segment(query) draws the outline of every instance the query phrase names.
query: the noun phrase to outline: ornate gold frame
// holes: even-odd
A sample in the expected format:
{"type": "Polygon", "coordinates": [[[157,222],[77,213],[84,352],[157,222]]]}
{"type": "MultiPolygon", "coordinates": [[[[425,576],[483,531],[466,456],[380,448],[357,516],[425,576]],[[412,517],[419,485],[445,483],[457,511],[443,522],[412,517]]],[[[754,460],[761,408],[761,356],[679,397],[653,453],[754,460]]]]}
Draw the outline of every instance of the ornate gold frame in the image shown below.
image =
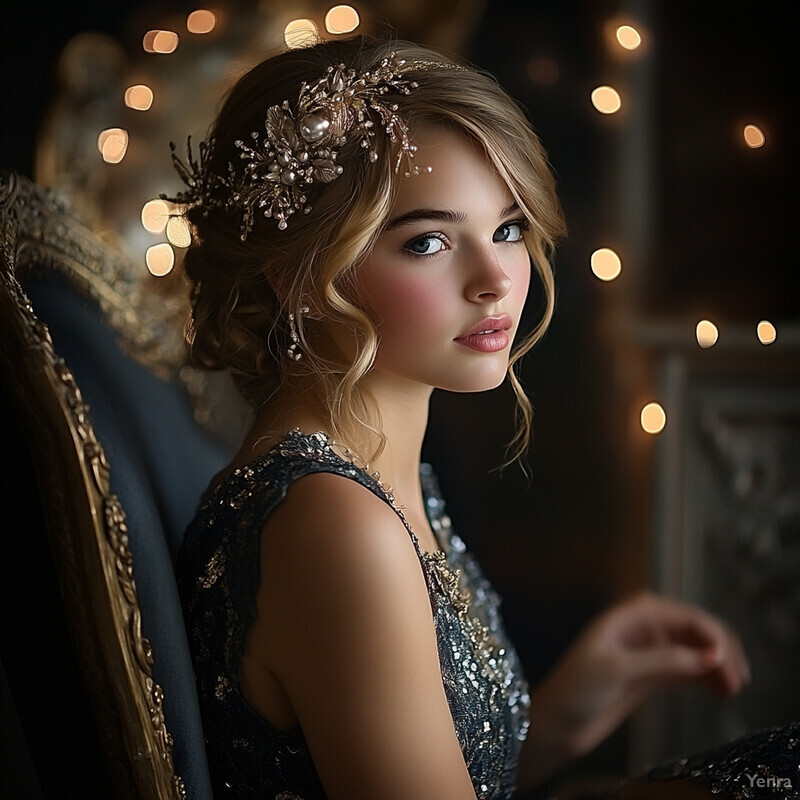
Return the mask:
{"type": "MultiPolygon", "coordinates": [[[[41,244],[41,227],[30,223],[30,184],[23,178],[7,172],[0,175],[0,326],[0,366],[33,456],[43,496],[49,538],[59,576],[60,588],[89,694],[112,785],[119,798],[186,798],[183,780],[175,774],[172,759],[172,740],[164,721],[161,690],[151,675],[152,653],[148,640],[143,636],[125,513],[117,497],[110,490],[108,461],[92,427],[88,408],[69,368],[56,353],[47,326],[38,319],[16,276],[41,244]]],[[[51,197],[52,209],[39,208],[42,218],[59,209],[51,197]]]]}

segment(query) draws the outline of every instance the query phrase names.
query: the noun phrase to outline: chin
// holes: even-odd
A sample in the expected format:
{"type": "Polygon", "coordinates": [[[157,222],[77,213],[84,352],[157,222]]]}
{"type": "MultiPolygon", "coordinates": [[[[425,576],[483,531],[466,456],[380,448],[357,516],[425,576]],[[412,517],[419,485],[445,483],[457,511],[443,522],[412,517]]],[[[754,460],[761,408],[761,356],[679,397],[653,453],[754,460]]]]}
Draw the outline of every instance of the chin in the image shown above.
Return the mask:
{"type": "Polygon", "coordinates": [[[460,379],[447,382],[440,385],[439,388],[455,393],[477,393],[490,391],[499,387],[505,380],[507,376],[507,367],[501,370],[495,371],[489,371],[479,376],[474,376],[470,379],[463,375],[460,379]]]}

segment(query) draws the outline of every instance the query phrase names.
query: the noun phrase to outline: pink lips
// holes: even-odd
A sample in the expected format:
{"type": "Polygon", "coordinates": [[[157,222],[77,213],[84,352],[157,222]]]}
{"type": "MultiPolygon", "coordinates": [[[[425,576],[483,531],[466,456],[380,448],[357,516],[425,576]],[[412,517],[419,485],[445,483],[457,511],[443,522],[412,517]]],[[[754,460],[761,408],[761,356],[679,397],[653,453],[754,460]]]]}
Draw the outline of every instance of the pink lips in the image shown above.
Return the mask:
{"type": "Polygon", "coordinates": [[[460,344],[477,351],[490,353],[500,351],[506,348],[509,343],[509,336],[507,332],[512,326],[512,321],[509,315],[503,314],[498,316],[488,317],[475,324],[466,332],[454,340],[460,344]]]}

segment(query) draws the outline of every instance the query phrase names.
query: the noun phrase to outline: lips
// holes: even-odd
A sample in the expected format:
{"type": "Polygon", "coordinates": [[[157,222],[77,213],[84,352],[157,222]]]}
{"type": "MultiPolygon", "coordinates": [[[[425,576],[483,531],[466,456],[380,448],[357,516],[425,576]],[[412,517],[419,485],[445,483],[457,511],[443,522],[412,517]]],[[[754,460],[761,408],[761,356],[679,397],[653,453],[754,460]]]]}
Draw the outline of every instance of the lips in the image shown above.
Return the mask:
{"type": "Polygon", "coordinates": [[[455,342],[476,351],[483,352],[495,352],[505,349],[508,345],[510,340],[507,332],[512,326],[512,321],[510,316],[506,314],[485,318],[474,325],[463,334],[455,338],[455,342]]]}
{"type": "Polygon", "coordinates": [[[475,335],[487,335],[510,330],[512,323],[511,317],[507,314],[501,314],[501,315],[484,318],[458,337],[456,337],[456,341],[475,335]]]}

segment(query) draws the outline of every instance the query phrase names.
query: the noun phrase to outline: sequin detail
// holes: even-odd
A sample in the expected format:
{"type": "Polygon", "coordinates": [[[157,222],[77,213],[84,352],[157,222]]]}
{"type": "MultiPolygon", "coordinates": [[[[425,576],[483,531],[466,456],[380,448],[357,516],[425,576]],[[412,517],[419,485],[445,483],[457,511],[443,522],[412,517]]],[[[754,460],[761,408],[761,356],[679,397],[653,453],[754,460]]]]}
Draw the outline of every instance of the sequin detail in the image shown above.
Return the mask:
{"type": "Polygon", "coordinates": [[[380,484],[380,478],[339,455],[323,433],[307,435],[294,430],[267,454],[231,474],[204,502],[186,535],[179,559],[178,574],[197,679],[215,797],[323,800],[325,796],[300,728],[281,732],[262,719],[244,700],[237,678],[246,632],[255,617],[255,598],[258,582],[260,533],[270,513],[284,497],[292,482],[309,473],[330,472],[355,480],[392,506],[407,528],[423,568],[435,626],[443,684],[462,751],[478,800],[507,800],[513,795],[516,764],[528,727],[529,695],[522,668],[502,626],[499,599],[460,539],[452,531],[431,468],[423,464],[421,477],[429,521],[442,549],[432,554],[423,551],[388,488],[380,484]]]}
{"type": "Polygon", "coordinates": [[[653,769],[642,778],[632,781],[632,785],[645,785],[649,781],[668,781],[678,779],[687,779],[708,787],[711,793],[727,800],[797,800],[800,796],[800,720],[785,725],[751,732],[733,741],[718,745],[653,769]]]}

